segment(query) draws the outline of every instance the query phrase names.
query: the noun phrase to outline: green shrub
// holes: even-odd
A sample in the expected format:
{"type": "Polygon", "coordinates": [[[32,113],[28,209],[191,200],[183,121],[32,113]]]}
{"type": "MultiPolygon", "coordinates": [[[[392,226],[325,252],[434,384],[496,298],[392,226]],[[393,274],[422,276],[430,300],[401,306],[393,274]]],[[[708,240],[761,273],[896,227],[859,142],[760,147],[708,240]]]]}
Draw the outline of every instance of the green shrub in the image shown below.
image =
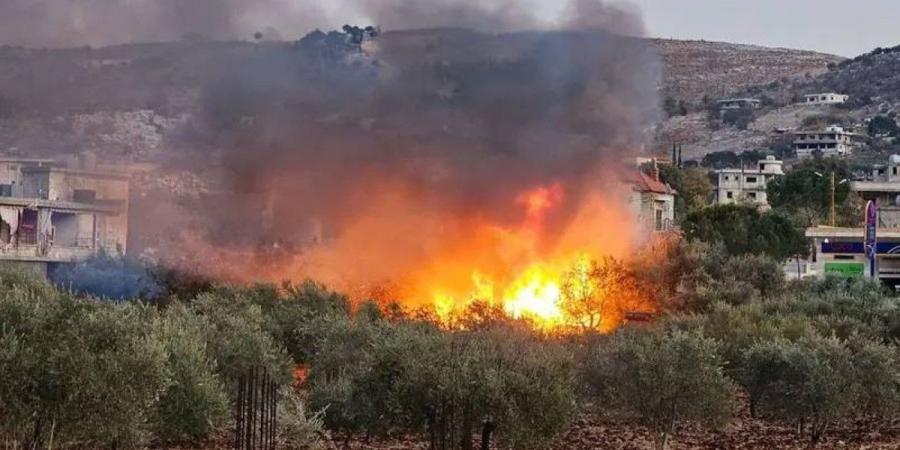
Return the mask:
{"type": "Polygon", "coordinates": [[[678,331],[664,332],[637,330],[622,330],[595,346],[583,368],[584,381],[591,387],[600,405],[608,406],[637,418],[658,434],[657,448],[665,449],[679,422],[691,422],[720,427],[731,415],[732,384],[724,374],[717,343],[696,333],[678,331]]]}
{"type": "Polygon", "coordinates": [[[232,398],[236,395],[237,380],[253,367],[261,366],[266,368],[278,384],[283,385],[291,381],[293,364],[288,354],[272,335],[269,319],[260,304],[266,301],[275,302],[277,298],[274,292],[268,293],[264,290],[221,288],[202,294],[195,299],[191,306],[194,311],[208,322],[206,344],[212,360],[216,362],[216,370],[225,383],[226,390],[232,398]]]}
{"type": "MultiPolygon", "coordinates": [[[[24,281],[0,292],[0,341],[4,341],[4,349],[0,354],[0,368],[3,372],[3,394],[0,398],[0,410],[5,417],[0,428],[14,441],[36,445],[54,440],[58,446],[71,442],[85,442],[103,446],[127,448],[140,446],[148,440],[153,427],[154,403],[167,386],[166,353],[153,329],[155,310],[136,304],[110,305],[87,299],[80,299],[48,289],[41,283],[24,281]]],[[[3,276],[4,283],[11,279],[3,276]]]]}
{"type": "Polygon", "coordinates": [[[167,365],[170,376],[170,383],[160,397],[157,404],[157,422],[156,437],[164,441],[191,440],[204,439],[228,417],[228,401],[223,383],[215,371],[215,363],[211,358],[206,340],[209,325],[201,318],[182,305],[176,305],[166,311],[159,323],[159,337],[165,346],[168,360],[167,365]]]}
{"type": "Polygon", "coordinates": [[[474,434],[478,432],[489,441],[495,436],[502,447],[525,448],[545,442],[563,427],[575,411],[571,359],[557,347],[536,340],[529,334],[506,328],[487,328],[472,332],[445,332],[423,323],[391,324],[356,320],[331,337],[313,364],[310,379],[313,407],[324,410],[326,427],[349,433],[381,434],[389,429],[400,429],[426,436],[432,449],[472,448],[474,434]]]}
{"type": "Polygon", "coordinates": [[[813,444],[819,441],[828,425],[838,419],[848,417],[859,404],[861,391],[852,353],[841,341],[833,338],[813,337],[796,341],[778,340],[759,342],[750,347],[744,357],[741,383],[747,388],[756,411],[764,416],[792,422],[805,432],[807,425],[810,439],[813,444]]]}

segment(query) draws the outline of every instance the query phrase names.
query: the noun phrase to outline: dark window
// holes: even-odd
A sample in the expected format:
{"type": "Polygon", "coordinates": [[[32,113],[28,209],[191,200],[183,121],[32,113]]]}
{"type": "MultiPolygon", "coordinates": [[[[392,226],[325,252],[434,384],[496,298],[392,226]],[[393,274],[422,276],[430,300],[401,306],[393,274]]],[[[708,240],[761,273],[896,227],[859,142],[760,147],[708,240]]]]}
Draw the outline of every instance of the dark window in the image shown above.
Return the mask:
{"type": "Polygon", "coordinates": [[[655,216],[656,222],[656,230],[659,230],[658,231],[663,229],[663,211],[658,209],[657,211],[656,209],[656,218],[655,216]]]}
{"type": "Polygon", "coordinates": [[[746,180],[747,183],[755,183],[757,182],[757,178],[755,177],[747,177],[746,180]]]}
{"type": "Polygon", "coordinates": [[[749,192],[749,197],[755,200],[757,197],[757,193],[753,192],[751,192],[750,194],[749,192]]]}
{"type": "Polygon", "coordinates": [[[726,194],[726,195],[728,199],[732,199],[733,197],[733,192],[729,191],[726,194]]]}
{"type": "Polygon", "coordinates": [[[78,203],[86,203],[90,204],[95,203],[96,199],[96,192],[93,190],[84,190],[76,189],[73,193],[73,200],[78,203]]]}
{"type": "Polygon", "coordinates": [[[0,197],[12,197],[12,185],[10,184],[0,184],[0,197]]]}

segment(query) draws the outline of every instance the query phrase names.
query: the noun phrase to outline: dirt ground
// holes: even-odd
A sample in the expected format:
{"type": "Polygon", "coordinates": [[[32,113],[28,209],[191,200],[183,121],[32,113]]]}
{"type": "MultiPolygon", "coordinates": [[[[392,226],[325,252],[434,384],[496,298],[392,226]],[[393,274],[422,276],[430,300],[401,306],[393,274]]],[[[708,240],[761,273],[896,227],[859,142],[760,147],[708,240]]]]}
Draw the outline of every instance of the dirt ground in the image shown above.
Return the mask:
{"type": "MultiPolygon", "coordinates": [[[[706,450],[721,449],[747,449],[797,450],[810,448],[808,440],[797,436],[796,431],[788,426],[780,426],[750,418],[746,400],[741,398],[739,411],[730,424],[722,430],[712,431],[690,426],[679,427],[670,442],[670,450],[702,449],[706,450]]],[[[573,422],[569,429],[556,438],[545,450],[653,450],[652,433],[647,429],[622,420],[584,412],[573,422]]],[[[900,414],[893,417],[875,418],[834,425],[827,431],[823,441],[813,448],[823,450],[842,449],[875,450],[900,449],[900,414]]],[[[349,443],[352,450],[388,450],[427,449],[427,445],[412,438],[398,438],[368,443],[358,440],[349,443]]],[[[168,447],[168,450],[186,450],[190,449],[217,450],[229,449],[228,439],[224,437],[217,442],[198,447],[168,447]]],[[[341,450],[345,448],[341,438],[327,444],[328,449],[341,450]]]]}

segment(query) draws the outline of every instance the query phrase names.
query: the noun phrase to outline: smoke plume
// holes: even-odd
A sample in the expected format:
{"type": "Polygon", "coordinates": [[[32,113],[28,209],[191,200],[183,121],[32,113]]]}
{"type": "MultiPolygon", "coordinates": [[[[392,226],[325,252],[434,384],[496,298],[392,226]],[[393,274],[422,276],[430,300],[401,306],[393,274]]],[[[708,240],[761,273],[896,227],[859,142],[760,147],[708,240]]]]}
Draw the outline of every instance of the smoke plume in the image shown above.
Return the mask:
{"type": "Polygon", "coordinates": [[[439,278],[448,291],[471,281],[472,268],[497,280],[508,279],[522,264],[576,250],[597,254],[625,252],[632,229],[616,192],[621,161],[640,152],[646,130],[657,118],[659,64],[650,44],[638,38],[643,32],[639,16],[600,0],[574,0],[554,20],[534,14],[532,6],[511,0],[345,0],[328,12],[314,2],[271,0],[249,2],[234,0],[5,0],[0,6],[0,42],[36,45],[171,40],[190,34],[212,39],[247,38],[256,30],[276,29],[288,37],[334,19],[335,10],[370,21],[381,28],[346,27],[340,32],[312,32],[297,41],[246,46],[202,83],[201,104],[185,132],[169,138],[169,145],[183,152],[182,169],[215,173],[216,192],[190,200],[152,197],[136,204],[135,232],[154,232],[155,255],[170,263],[240,280],[311,277],[348,287],[439,278]]]}

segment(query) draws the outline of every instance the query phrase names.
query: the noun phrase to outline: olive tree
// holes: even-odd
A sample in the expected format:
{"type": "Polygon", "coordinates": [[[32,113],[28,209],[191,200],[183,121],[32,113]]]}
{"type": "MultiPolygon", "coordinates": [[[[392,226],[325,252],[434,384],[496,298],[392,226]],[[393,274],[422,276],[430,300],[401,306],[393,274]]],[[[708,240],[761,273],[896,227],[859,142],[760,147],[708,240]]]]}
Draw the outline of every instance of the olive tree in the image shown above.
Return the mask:
{"type": "Polygon", "coordinates": [[[696,333],[681,331],[664,332],[640,330],[622,330],[596,345],[584,363],[583,377],[600,403],[635,417],[656,432],[658,449],[665,449],[678,424],[684,421],[714,426],[722,425],[731,415],[733,383],[724,375],[717,342],[696,333]]]}

